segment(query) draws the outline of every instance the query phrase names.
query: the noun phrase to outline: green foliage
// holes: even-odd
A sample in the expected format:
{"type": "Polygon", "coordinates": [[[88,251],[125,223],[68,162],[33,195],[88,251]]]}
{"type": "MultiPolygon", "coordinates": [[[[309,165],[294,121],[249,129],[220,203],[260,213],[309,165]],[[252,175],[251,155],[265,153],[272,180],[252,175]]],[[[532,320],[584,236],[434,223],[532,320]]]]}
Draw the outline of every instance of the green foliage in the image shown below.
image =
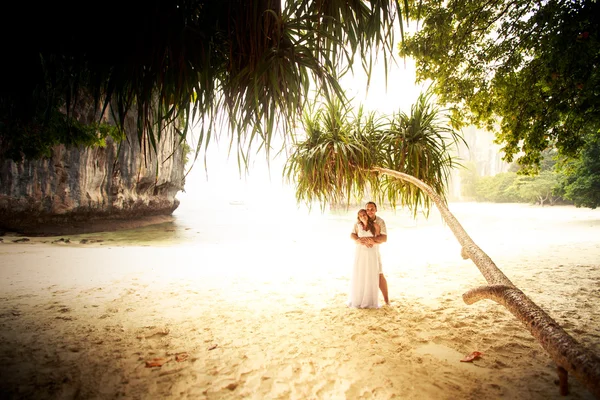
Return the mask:
{"type": "Polygon", "coordinates": [[[478,201],[506,203],[511,202],[520,202],[520,198],[517,192],[517,188],[516,183],[518,176],[516,173],[506,172],[508,173],[501,173],[494,176],[481,177],[477,180],[475,185],[476,199],[478,201]]]}
{"type": "Polygon", "coordinates": [[[588,139],[579,159],[575,161],[571,161],[564,165],[563,169],[565,176],[562,182],[562,189],[564,197],[573,201],[577,207],[588,207],[594,209],[600,205],[600,137],[596,135],[592,135],[588,139]]]}
{"type": "Polygon", "coordinates": [[[476,198],[476,186],[478,179],[477,171],[476,166],[473,162],[464,163],[464,168],[460,169],[459,173],[461,185],[461,195],[466,198],[472,199],[476,198]]]}
{"type": "Polygon", "coordinates": [[[317,199],[320,203],[349,204],[355,198],[360,199],[367,192],[380,202],[388,202],[392,205],[401,204],[416,212],[422,208],[429,210],[431,206],[430,198],[419,189],[398,179],[374,172],[372,168],[379,167],[409,174],[428,184],[444,199],[449,170],[457,164],[450,155],[449,149],[462,139],[460,135],[449,127],[440,110],[431,103],[431,95],[421,95],[411,109],[411,114],[400,112],[391,116],[378,116],[374,113],[365,113],[361,106],[355,114],[346,104],[338,100],[331,101],[306,113],[303,120],[304,136],[295,146],[284,168],[284,174],[288,180],[296,182],[298,201],[303,200],[309,204],[317,199]]]}
{"type": "Polygon", "coordinates": [[[285,10],[280,0],[174,1],[107,1],[90,13],[78,3],[66,2],[41,3],[32,8],[27,2],[5,2],[1,13],[11,18],[0,26],[2,37],[6,38],[0,73],[0,151],[0,158],[19,153],[35,156],[19,137],[25,135],[44,146],[52,145],[43,132],[47,132],[48,117],[54,110],[64,108],[69,118],[77,106],[91,98],[99,120],[106,112],[113,113],[121,131],[127,114],[135,110],[139,141],[148,140],[148,147],[155,150],[165,125],[179,120],[185,122],[179,133],[185,138],[192,124],[198,123],[199,135],[198,148],[206,145],[219,131],[232,131],[231,145],[238,148],[241,160],[246,161],[253,145],[265,146],[267,153],[276,124],[292,126],[315,87],[322,93],[344,96],[336,78],[353,66],[357,54],[365,70],[370,70],[372,49],[384,51],[387,60],[393,42],[392,27],[398,19],[399,2],[388,0],[374,2],[298,0],[285,2],[285,10]],[[226,115],[231,130],[218,126],[226,115]]]}
{"type": "Polygon", "coordinates": [[[190,153],[192,152],[192,149],[190,145],[185,141],[184,141],[181,143],[183,155],[183,162],[184,166],[188,165],[190,153]]]}
{"type": "Polygon", "coordinates": [[[556,147],[563,156],[575,157],[582,146],[587,135],[598,135],[597,127],[600,121],[600,69],[600,3],[594,0],[562,1],[513,1],[503,0],[492,2],[480,0],[466,2],[460,1],[424,0],[410,7],[413,18],[422,18],[421,29],[405,40],[400,49],[401,55],[415,57],[417,65],[417,78],[421,80],[432,79],[435,92],[442,102],[453,105],[456,119],[466,124],[476,124],[497,133],[497,141],[502,144],[508,162],[521,153],[517,162],[536,173],[545,148],[556,147]]]}
{"type": "Polygon", "coordinates": [[[46,123],[22,125],[20,131],[21,135],[10,135],[6,132],[7,128],[6,124],[0,123],[0,138],[4,138],[0,142],[3,148],[0,152],[4,152],[6,157],[15,160],[21,160],[24,155],[33,158],[51,157],[52,146],[63,144],[69,147],[78,146],[93,147],[98,146],[102,147],[106,146],[106,138],[111,137],[116,143],[124,139],[124,132],[117,126],[96,122],[89,124],[84,124],[74,119],[68,118],[62,113],[56,110],[51,112],[46,123]]]}
{"type": "Polygon", "coordinates": [[[561,191],[561,183],[565,173],[558,167],[556,151],[543,151],[540,163],[541,172],[533,174],[530,168],[521,168],[516,164],[510,165],[509,172],[487,177],[477,177],[475,185],[476,189],[475,199],[479,201],[500,202],[525,202],[543,205],[548,204],[552,205],[559,201],[564,201],[561,191]]]}
{"type": "Polygon", "coordinates": [[[547,202],[552,205],[559,198],[555,194],[560,182],[559,180],[559,176],[556,172],[548,171],[542,171],[539,175],[533,176],[521,176],[518,178],[516,183],[520,199],[532,203],[536,203],[543,205],[547,202]]]}

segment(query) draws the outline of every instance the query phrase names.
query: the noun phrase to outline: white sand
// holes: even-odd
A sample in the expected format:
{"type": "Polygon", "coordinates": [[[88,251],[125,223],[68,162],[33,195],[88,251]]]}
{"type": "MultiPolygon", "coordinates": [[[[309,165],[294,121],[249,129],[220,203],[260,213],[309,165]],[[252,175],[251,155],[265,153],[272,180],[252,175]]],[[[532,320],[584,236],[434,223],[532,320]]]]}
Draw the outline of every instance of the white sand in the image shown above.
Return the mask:
{"type": "MultiPolygon", "coordinates": [[[[25,243],[11,243],[15,238],[5,237],[0,249],[0,398],[71,398],[318,399],[559,399],[554,363],[519,321],[497,303],[484,301],[468,307],[461,299],[462,292],[486,283],[473,263],[460,257],[460,249],[450,230],[439,223],[439,216],[413,221],[402,215],[379,212],[387,220],[390,241],[381,247],[393,305],[376,310],[349,309],[345,306],[353,248],[348,234],[355,211],[319,222],[318,215],[302,230],[307,236],[300,238],[268,226],[259,229],[259,235],[205,241],[178,240],[147,246],[126,246],[114,241],[83,245],[71,237],[72,244],[51,244],[57,238],[37,238],[25,243]],[[473,351],[485,353],[471,364],[458,361],[473,351]],[[147,367],[145,363],[158,357],[166,362],[160,367],[147,367]]],[[[519,205],[452,204],[451,209],[476,242],[520,289],[561,324],[577,340],[600,356],[600,210],[519,205]]],[[[593,399],[592,395],[572,376],[569,399],[593,399]]]]}

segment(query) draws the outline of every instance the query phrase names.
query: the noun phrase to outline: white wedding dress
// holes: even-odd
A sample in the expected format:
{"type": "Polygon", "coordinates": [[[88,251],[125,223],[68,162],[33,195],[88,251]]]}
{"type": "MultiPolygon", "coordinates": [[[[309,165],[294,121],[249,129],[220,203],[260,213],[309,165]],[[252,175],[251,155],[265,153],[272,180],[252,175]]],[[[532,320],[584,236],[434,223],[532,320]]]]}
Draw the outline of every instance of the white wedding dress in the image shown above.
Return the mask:
{"type": "MultiPolygon", "coordinates": [[[[348,304],[350,307],[367,308],[378,308],[379,282],[379,254],[378,243],[370,248],[361,244],[356,244],[355,257],[350,286],[350,292],[348,304]]],[[[357,232],[359,238],[364,237],[373,237],[372,232],[363,230],[362,224],[358,223],[357,232]]]]}

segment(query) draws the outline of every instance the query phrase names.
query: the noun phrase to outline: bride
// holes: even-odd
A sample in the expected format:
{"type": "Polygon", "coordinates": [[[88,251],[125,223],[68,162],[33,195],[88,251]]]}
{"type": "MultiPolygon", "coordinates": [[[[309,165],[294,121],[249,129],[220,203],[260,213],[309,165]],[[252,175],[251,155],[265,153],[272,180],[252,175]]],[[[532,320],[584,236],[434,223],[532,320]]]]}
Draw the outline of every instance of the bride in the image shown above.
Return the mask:
{"type": "Polygon", "coordinates": [[[360,308],[378,308],[379,278],[379,273],[378,244],[374,243],[373,238],[379,235],[380,231],[379,225],[369,218],[365,209],[358,210],[357,222],[354,230],[357,235],[354,265],[351,279],[348,306],[360,308]]]}

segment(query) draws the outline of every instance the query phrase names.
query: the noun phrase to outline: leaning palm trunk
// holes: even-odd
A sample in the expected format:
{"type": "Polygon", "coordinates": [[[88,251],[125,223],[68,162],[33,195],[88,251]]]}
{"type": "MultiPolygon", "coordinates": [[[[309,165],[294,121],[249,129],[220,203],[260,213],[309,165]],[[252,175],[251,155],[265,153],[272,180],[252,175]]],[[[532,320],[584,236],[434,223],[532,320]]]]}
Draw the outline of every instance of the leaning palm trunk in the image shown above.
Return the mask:
{"type": "Polygon", "coordinates": [[[371,170],[401,179],[415,185],[425,192],[437,206],[444,220],[451,230],[462,247],[462,256],[472,260],[490,285],[473,289],[463,295],[463,300],[468,304],[472,304],[482,299],[491,299],[504,306],[519,320],[524,324],[530,332],[540,343],[557,365],[561,394],[566,395],[568,391],[567,383],[569,371],[575,375],[596,397],[600,398],[600,358],[582,346],[554,321],[550,316],[534,303],[505,276],[486,253],[475,244],[438,194],[428,185],[413,176],[383,168],[375,167],[371,170]]]}

